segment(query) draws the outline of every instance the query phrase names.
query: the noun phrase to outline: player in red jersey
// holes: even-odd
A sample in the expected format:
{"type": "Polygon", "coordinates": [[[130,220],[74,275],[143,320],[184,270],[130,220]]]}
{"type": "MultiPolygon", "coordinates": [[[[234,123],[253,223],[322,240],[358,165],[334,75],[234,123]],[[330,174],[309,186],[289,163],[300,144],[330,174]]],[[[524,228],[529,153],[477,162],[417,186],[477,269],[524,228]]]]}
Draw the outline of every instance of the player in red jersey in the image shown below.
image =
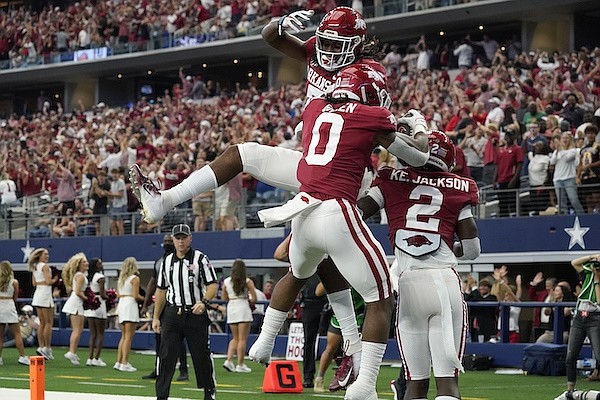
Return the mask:
{"type": "Polygon", "coordinates": [[[466,306],[462,296],[460,279],[455,269],[457,258],[474,259],[480,254],[480,247],[477,228],[470,208],[478,204],[478,188],[473,180],[451,173],[455,157],[454,146],[444,132],[434,131],[429,135],[430,157],[425,167],[398,169],[385,167],[380,170],[367,196],[358,201],[367,218],[384,206],[388,216],[389,236],[395,250],[396,260],[392,269],[393,283],[398,293],[397,324],[397,341],[402,356],[407,388],[403,399],[426,399],[428,392],[430,372],[432,365],[436,382],[438,400],[451,400],[460,399],[458,384],[458,371],[462,371],[461,360],[464,350],[467,321],[466,306]],[[454,241],[455,234],[460,238],[458,242],[454,241]]]}
{"type": "MultiPolygon", "coordinates": [[[[371,58],[378,52],[377,47],[365,42],[366,25],[360,13],[347,7],[336,7],[325,16],[315,36],[304,42],[296,37],[288,34],[286,30],[298,31],[303,28],[302,21],[309,19],[313,12],[298,11],[270,23],[263,30],[263,36],[269,44],[286,54],[307,64],[308,98],[321,96],[332,87],[336,71],[349,63],[359,61],[367,64],[385,77],[385,69],[371,58]]],[[[254,143],[244,143],[229,148],[211,164],[194,172],[178,186],[166,191],[159,191],[142,173],[138,166],[132,166],[130,171],[134,192],[142,205],[144,218],[148,221],[158,221],[174,206],[188,200],[196,194],[207,192],[227,182],[241,172],[245,172],[266,183],[287,190],[298,192],[300,184],[295,175],[302,153],[282,148],[265,146],[254,143]]],[[[324,268],[320,276],[328,292],[330,303],[339,319],[344,337],[347,354],[354,354],[361,349],[349,289],[334,268],[324,268]],[[344,321],[348,321],[349,325],[344,325],[344,321]],[[328,277],[325,273],[333,275],[328,277]]],[[[427,158],[426,123],[421,114],[412,110],[399,120],[410,127],[414,135],[399,135],[388,149],[397,156],[412,165],[422,165],[427,158]]],[[[289,273],[280,282],[293,283],[289,273]]]]}
{"type": "Polygon", "coordinates": [[[354,63],[339,72],[332,93],[325,98],[315,99],[308,103],[302,117],[303,123],[302,137],[303,153],[298,166],[297,176],[300,183],[300,193],[284,206],[259,211],[259,216],[267,226],[292,220],[292,233],[289,249],[293,283],[277,288],[271,299],[272,314],[266,315],[261,333],[249,353],[252,358],[265,362],[269,359],[276,334],[281,326],[297,292],[286,289],[299,287],[317,271],[318,265],[328,254],[346,280],[365,300],[367,309],[362,334],[362,355],[358,377],[347,389],[345,399],[377,400],[375,387],[380,365],[386,346],[393,305],[388,267],[383,249],[362,219],[356,205],[364,170],[370,162],[370,156],[374,145],[391,146],[396,139],[396,120],[387,108],[379,106],[387,101],[383,76],[367,64],[354,63]]]}

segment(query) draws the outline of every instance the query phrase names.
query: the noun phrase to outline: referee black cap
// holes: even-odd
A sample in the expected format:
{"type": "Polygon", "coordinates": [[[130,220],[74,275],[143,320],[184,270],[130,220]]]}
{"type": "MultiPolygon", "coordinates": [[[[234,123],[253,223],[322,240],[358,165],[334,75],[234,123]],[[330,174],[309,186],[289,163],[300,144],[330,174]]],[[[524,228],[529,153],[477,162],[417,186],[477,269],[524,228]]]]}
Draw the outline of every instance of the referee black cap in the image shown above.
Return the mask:
{"type": "Polygon", "coordinates": [[[185,224],[177,224],[172,228],[172,232],[171,234],[174,238],[176,235],[180,235],[182,234],[187,236],[191,236],[191,230],[189,225],[185,224]]]}

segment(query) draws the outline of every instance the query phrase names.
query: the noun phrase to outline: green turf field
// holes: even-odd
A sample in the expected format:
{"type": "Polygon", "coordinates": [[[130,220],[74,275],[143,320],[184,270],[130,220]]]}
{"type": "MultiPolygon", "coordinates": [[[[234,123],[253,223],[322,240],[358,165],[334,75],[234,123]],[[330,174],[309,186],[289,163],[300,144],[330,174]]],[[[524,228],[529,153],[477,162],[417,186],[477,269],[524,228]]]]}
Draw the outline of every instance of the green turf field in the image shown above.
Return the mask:
{"type": "MultiPolygon", "coordinates": [[[[141,380],[141,376],[151,371],[155,357],[136,353],[132,354],[130,361],[139,370],[133,373],[121,372],[112,369],[116,356],[116,350],[104,350],[102,358],[109,365],[104,368],[97,367],[75,366],[62,356],[67,350],[63,348],[54,348],[55,360],[46,362],[46,391],[92,392],[96,393],[147,396],[154,396],[154,381],[141,380]]],[[[516,375],[499,375],[491,371],[466,372],[461,377],[461,392],[465,400],[485,399],[498,400],[552,400],[564,390],[566,377],[551,377],[516,375]]],[[[301,394],[262,394],[261,387],[265,368],[255,363],[246,363],[254,370],[249,374],[231,373],[222,368],[223,358],[215,358],[219,400],[247,400],[260,398],[305,400],[322,398],[343,399],[343,392],[315,394],[308,388],[301,394]]],[[[3,351],[4,366],[0,366],[0,388],[29,388],[28,367],[17,364],[17,351],[11,348],[3,351]]],[[[202,398],[202,393],[196,389],[193,374],[193,367],[190,367],[191,378],[189,382],[173,382],[171,393],[173,397],[196,399],[202,398]]],[[[378,393],[380,399],[392,399],[389,381],[397,376],[398,368],[383,366],[378,381],[378,393]]],[[[600,382],[589,382],[580,378],[578,388],[600,390],[600,382]]],[[[84,365],[87,352],[80,348],[78,353],[84,365]]],[[[327,385],[333,375],[333,371],[329,371],[326,376],[327,385]]],[[[27,348],[27,353],[32,356],[33,348],[27,348]]],[[[431,390],[429,399],[435,399],[431,390]]]]}

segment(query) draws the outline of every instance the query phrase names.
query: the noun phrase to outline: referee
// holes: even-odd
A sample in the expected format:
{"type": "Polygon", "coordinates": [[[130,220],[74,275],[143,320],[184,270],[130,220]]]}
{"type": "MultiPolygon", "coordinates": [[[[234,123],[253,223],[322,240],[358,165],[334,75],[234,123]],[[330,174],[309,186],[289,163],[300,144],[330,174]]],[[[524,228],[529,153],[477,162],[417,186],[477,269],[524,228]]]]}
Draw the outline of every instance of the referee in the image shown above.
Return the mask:
{"type": "Polygon", "coordinates": [[[184,223],[173,226],[172,235],[175,251],[166,255],[158,273],[152,325],[154,332],[160,333],[162,337],[157,364],[158,375],[155,387],[158,400],[168,399],[170,390],[171,380],[173,376],[181,342],[186,337],[196,376],[197,386],[204,389],[204,400],[216,399],[214,368],[209,342],[209,331],[210,321],[206,312],[207,306],[217,293],[217,276],[207,256],[200,251],[191,248],[192,237],[190,227],[184,223]]]}
{"type": "MultiPolygon", "coordinates": [[[[149,305],[156,291],[156,279],[159,270],[164,260],[165,256],[175,251],[172,237],[170,233],[164,235],[162,246],[164,251],[163,255],[156,260],[154,264],[153,275],[147,284],[145,298],[141,311],[141,315],[145,317],[149,305]]],[[[176,381],[189,381],[187,358],[187,350],[185,341],[182,341],[180,350],[179,361],[180,365],[179,369],[180,373],[176,381]]],[[[158,360],[161,339],[161,335],[155,332],[155,340],[156,360],[158,360]]],[[[142,379],[156,379],[158,375],[156,368],[156,361],[153,371],[147,375],[142,376],[142,379]]]]}

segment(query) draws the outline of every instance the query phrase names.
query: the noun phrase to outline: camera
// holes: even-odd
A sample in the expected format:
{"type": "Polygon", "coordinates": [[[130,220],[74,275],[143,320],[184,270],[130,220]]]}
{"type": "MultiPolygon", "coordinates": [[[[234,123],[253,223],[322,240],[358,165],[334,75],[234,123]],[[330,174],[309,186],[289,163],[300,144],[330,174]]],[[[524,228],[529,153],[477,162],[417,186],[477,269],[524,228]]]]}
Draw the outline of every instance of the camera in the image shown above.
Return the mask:
{"type": "Polygon", "coordinates": [[[600,269],[600,261],[596,261],[598,260],[594,261],[591,261],[591,267],[594,269],[598,269],[596,270],[600,269]]]}

